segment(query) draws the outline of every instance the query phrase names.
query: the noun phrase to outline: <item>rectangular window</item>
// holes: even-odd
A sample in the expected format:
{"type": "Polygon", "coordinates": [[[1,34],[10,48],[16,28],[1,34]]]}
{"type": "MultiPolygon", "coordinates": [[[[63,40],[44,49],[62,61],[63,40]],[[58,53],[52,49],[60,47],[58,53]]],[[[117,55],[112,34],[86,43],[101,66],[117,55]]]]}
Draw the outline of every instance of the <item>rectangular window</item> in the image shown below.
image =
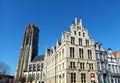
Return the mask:
{"type": "Polygon", "coordinates": [[[35,80],[35,72],[32,76],[33,80],[35,80]]]}
{"type": "Polygon", "coordinates": [[[101,72],[102,68],[100,62],[97,62],[98,70],[100,70],[101,72]]]}
{"type": "Polygon", "coordinates": [[[75,37],[71,37],[71,44],[75,44],[75,37]]]}
{"type": "Polygon", "coordinates": [[[100,60],[99,53],[96,53],[96,57],[97,61],[99,58],[100,60]]]}
{"type": "Polygon", "coordinates": [[[85,37],[85,33],[83,33],[83,37],[85,37]]]}
{"type": "Polygon", "coordinates": [[[115,67],[116,73],[118,73],[118,66],[116,64],[115,67]]]}
{"type": "Polygon", "coordinates": [[[101,64],[102,70],[106,69],[105,68],[105,64],[101,64]]]}
{"type": "Polygon", "coordinates": [[[79,36],[81,36],[81,32],[79,32],[79,36]]]}
{"type": "Polygon", "coordinates": [[[88,59],[92,59],[92,51],[90,50],[88,50],[88,59]]]}
{"type": "Polygon", "coordinates": [[[33,71],[32,70],[32,65],[29,65],[29,72],[33,71]]]}
{"type": "Polygon", "coordinates": [[[64,57],[64,49],[62,49],[62,60],[64,57]]]}
{"type": "Polygon", "coordinates": [[[76,73],[71,73],[71,83],[76,83],[76,73]]]}
{"type": "Polygon", "coordinates": [[[112,72],[114,73],[115,72],[114,67],[114,65],[112,65],[112,72]]]}
{"type": "Polygon", "coordinates": [[[77,26],[77,29],[81,29],[81,27],[79,26],[77,26]]]}
{"type": "Polygon", "coordinates": [[[86,46],[89,46],[89,40],[87,39],[84,41],[86,42],[86,46]]]}
{"type": "Polygon", "coordinates": [[[112,71],[111,70],[111,66],[112,65],[108,64],[108,70],[112,71]]]}
{"type": "Polygon", "coordinates": [[[40,64],[37,64],[37,71],[40,71],[40,64]]]}
{"type": "Polygon", "coordinates": [[[74,31],[74,35],[76,35],[76,31],[74,31]]]}
{"type": "Polygon", "coordinates": [[[81,59],[85,58],[83,56],[83,48],[82,50],[80,47],[79,52],[80,59],[81,59]]]}
{"type": "Polygon", "coordinates": [[[83,62],[80,63],[80,68],[81,70],[85,69],[85,66],[83,62]]]}
{"type": "Polygon", "coordinates": [[[37,65],[33,64],[33,71],[36,71],[36,66],[37,65]]]}
{"type": "Polygon", "coordinates": [[[102,55],[104,54],[100,53],[100,58],[102,61],[102,55]]]}
{"type": "Polygon", "coordinates": [[[73,68],[71,69],[75,68],[75,62],[70,62],[70,68],[73,68]]]}
{"type": "Polygon", "coordinates": [[[74,47],[70,47],[70,57],[73,58],[74,58],[74,47]]]}
{"type": "MultiPolygon", "coordinates": [[[[65,83],[65,81],[64,72],[62,75],[62,82],[60,83],[65,83]]],[[[56,81],[55,83],[57,83],[56,81]]]]}
{"type": "Polygon", "coordinates": [[[89,69],[92,70],[93,70],[93,63],[89,63],[89,69]]]}
{"type": "Polygon", "coordinates": [[[86,83],[86,74],[85,73],[81,73],[81,83],[86,83]]]}
{"type": "Polygon", "coordinates": [[[82,38],[79,38],[79,44],[81,47],[82,43],[82,38]]]}
{"type": "Polygon", "coordinates": [[[40,76],[38,72],[37,77],[37,79],[38,81],[40,76]]]}
{"type": "Polygon", "coordinates": [[[61,52],[60,50],[59,55],[58,57],[60,58],[58,58],[60,62],[61,58],[61,52]]]}

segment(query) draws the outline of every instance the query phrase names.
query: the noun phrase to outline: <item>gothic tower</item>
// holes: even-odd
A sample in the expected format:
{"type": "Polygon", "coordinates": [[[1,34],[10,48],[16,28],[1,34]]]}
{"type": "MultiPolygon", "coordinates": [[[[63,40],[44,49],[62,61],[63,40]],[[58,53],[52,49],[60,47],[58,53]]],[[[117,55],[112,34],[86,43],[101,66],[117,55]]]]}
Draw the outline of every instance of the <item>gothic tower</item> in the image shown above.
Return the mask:
{"type": "Polygon", "coordinates": [[[29,63],[33,60],[36,55],[38,55],[38,47],[39,33],[39,29],[33,24],[29,24],[26,28],[24,35],[23,41],[22,44],[20,51],[20,54],[17,67],[16,70],[15,80],[19,80],[23,75],[23,71],[24,72],[28,71],[28,67],[29,63]]]}

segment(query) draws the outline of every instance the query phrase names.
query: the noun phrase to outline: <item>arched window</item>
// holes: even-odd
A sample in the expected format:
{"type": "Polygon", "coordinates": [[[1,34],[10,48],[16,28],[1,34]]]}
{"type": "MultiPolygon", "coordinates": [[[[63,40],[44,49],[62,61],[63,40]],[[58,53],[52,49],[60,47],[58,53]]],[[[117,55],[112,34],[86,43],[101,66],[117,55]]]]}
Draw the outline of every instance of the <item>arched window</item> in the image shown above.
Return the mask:
{"type": "Polygon", "coordinates": [[[35,72],[33,75],[33,80],[35,80],[35,72]]]}
{"type": "Polygon", "coordinates": [[[39,72],[37,75],[37,80],[39,80],[39,72]]]}

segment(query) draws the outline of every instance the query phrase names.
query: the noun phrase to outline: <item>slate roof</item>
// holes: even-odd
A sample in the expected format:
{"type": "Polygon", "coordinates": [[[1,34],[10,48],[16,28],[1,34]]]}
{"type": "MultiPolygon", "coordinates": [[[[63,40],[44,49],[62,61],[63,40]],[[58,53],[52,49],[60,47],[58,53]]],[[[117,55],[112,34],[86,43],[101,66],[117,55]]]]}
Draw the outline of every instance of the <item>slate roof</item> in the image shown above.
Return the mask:
{"type": "Polygon", "coordinates": [[[44,56],[46,55],[38,55],[40,56],[35,56],[35,57],[32,61],[32,62],[43,61],[44,60],[44,56]]]}

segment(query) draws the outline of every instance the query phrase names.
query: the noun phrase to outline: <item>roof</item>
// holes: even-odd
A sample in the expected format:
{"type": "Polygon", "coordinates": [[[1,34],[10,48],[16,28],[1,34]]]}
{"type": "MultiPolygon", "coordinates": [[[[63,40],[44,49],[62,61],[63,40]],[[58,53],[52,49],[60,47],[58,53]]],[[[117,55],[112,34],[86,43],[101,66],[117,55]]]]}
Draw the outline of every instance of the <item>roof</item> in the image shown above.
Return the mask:
{"type": "Polygon", "coordinates": [[[44,60],[44,56],[46,55],[38,55],[40,56],[35,56],[35,57],[32,62],[43,61],[44,60]]]}
{"type": "Polygon", "coordinates": [[[112,54],[116,57],[114,58],[118,57],[118,52],[114,52],[112,54]]]}

